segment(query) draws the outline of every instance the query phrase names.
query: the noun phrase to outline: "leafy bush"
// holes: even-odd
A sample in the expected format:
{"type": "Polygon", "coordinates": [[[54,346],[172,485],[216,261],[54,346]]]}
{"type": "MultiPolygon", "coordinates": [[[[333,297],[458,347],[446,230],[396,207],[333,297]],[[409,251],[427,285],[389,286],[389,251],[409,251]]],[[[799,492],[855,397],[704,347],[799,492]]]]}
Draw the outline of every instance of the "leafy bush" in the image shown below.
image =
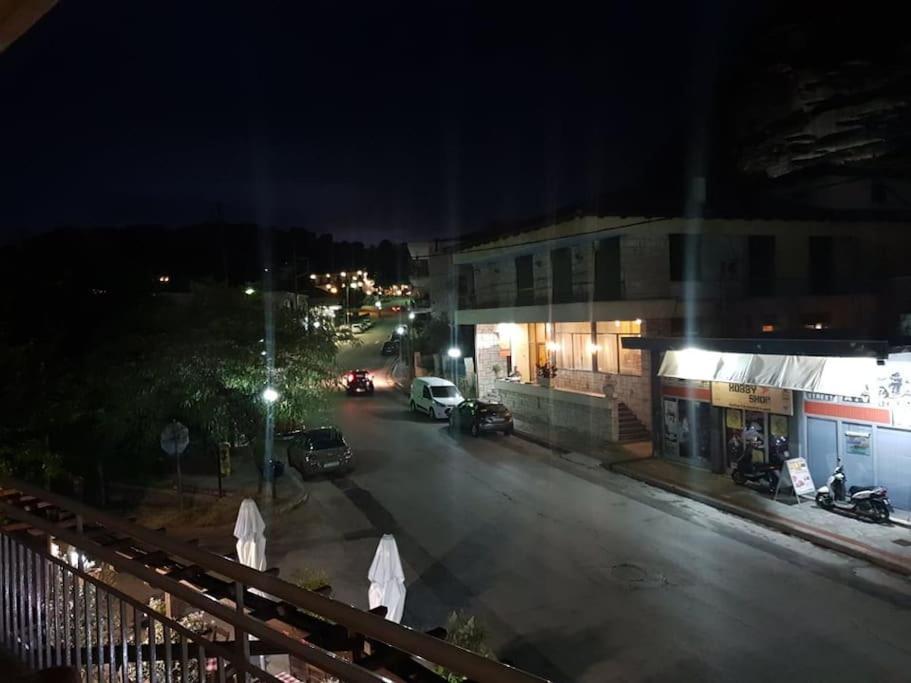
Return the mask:
{"type": "MultiPolygon", "coordinates": [[[[481,655],[490,659],[495,659],[494,653],[486,643],[487,632],[484,626],[476,617],[468,615],[462,612],[451,612],[446,624],[447,635],[446,642],[481,655]]],[[[442,676],[449,683],[462,683],[467,680],[465,676],[452,672],[441,667],[437,667],[436,672],[442,676]]]]}

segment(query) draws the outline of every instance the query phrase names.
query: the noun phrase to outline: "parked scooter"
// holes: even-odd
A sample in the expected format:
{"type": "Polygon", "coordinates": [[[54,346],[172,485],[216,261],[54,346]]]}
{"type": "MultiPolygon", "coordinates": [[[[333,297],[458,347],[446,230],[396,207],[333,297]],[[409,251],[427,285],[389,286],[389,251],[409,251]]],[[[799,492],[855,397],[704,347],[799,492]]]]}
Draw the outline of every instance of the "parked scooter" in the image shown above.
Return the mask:
{"type": "Polygon", "coordinates": [[[751,449],[746,448],[733,465],[731,475],[734,482],[739,485],[744,485],[748,482],[757,483],[766,488],[770,494],[774,494],[779,482],[779,467],[770,463],[753,463],[751,449]]]}
{"type": "Polygon", "coordinates": [[[819,488],[816,494],[816,501],[818,506],[827,510],[848,512],[875,522],[887,522],[893,508],[888,498],[888,491],[882,487],[874,487],[852,486],[847,489],[848,498],[845,494],[846,484],[846,476],[840,458],[833,473],[828,479],[826,485],[819,488]]]}

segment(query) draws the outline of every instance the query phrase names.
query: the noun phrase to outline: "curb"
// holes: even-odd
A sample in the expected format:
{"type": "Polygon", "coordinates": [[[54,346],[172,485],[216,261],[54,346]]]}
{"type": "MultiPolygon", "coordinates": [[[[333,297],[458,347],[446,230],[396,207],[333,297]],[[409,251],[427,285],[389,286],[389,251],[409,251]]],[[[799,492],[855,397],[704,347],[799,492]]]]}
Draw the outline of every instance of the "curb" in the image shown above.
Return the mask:
{"type": "Polygon", "coordinates": [[[873,547],[837,534],[821,531],[813,527],[772,514],[757,512],[686,488],[675,483],[640,473],[623,466],[616,467],[605,465],[606,469],[656,487],[697,501],[704,504],[811,542],[819,546],[858,558],[885,569],[906,576],[911,576],[911,564],[905,558],[881,551],[873,547]]]}

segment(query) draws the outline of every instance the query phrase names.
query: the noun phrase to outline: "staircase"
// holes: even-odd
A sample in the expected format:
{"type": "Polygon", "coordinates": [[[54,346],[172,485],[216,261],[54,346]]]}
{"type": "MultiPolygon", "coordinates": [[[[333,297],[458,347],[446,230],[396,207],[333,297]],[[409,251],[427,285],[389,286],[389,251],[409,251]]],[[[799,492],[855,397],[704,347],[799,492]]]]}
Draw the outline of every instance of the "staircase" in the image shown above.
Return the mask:
{"type": "Polygon", "coordinates": [[[616,403],[618,414],[619,426],[618,441],[623,442],[649,441],[651,438],[651,433],[633,412],[629,408],[625,403],[619,401],[616,403]]]}

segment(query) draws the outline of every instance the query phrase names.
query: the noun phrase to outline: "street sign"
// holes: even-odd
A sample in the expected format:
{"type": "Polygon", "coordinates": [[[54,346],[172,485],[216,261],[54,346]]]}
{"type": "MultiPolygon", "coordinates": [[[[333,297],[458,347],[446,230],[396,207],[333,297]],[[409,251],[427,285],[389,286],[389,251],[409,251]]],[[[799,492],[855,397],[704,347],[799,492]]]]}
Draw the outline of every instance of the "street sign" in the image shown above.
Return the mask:
{"type": "Polygon", "coordinates": [[[173,419],[161,432],[160,443],[162,450],[167,454],[176,458],[177,484],[178,489],[179,509],[183,512],[183,492],[180,456],[186,449],[189,443],[189,437],[188,428],[184,425],[173,419]]]}
{"type": "Polygon", "coordinates": [[[188,428],[182,424],[176,421],[172,421],[161,431],[160,443],[162,450],[167,454],[176,457],[183,453],[186,449],[189,443],[189,437],[188,428]]]}

